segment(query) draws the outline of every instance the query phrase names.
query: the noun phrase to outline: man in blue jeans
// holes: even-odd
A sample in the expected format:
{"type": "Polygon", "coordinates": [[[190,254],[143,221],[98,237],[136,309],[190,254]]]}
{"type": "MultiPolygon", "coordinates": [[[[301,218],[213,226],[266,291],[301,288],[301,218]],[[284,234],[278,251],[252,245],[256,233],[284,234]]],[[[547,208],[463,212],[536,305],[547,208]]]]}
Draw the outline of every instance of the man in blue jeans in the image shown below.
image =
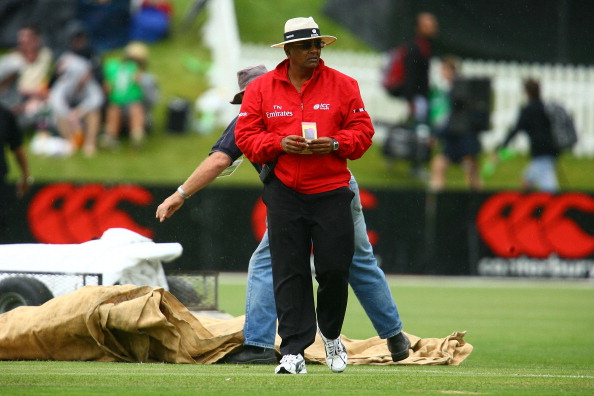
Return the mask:
{"type": "MultiPolygon", "coordinates": [[[[355,179],[351,174],[350,187],[355,195],[351,203],[351,207],[355,233],[355,250],[349,274],[349,283],[380,337],[386,339],[393,361],[399,361],[408,357],[410,345],[408,338],[402,333],[402,323],[395,303],[383,272],[378,266],[368,237],[361,204],[358,185],[355,179]]],[[[237,353],[225,356],[220,362],[242,364],[277,364],[277,359],[274,350],[277,317],[274,297],[271,259],[267,230],[249,262],[246,301],[246,315],[244,327],[244,347],[237,353]]],[[[234,131],[237,118],[235,118],[212,148],[209,156],[200,164],[183,184],[157,207],[156,217],[162,222],[180,209],[186,199],[205,187],[242,155],[235,143],[234,131]]],[[[242,69],[238,73],[239,93],[235,95],[232,104],[240,104],[246,87],[251,81],[266,72],[266,68],[262,65],[242,69]]],[[[254,164],[257,170],[261,170],[259,165],[254,164]]]]}

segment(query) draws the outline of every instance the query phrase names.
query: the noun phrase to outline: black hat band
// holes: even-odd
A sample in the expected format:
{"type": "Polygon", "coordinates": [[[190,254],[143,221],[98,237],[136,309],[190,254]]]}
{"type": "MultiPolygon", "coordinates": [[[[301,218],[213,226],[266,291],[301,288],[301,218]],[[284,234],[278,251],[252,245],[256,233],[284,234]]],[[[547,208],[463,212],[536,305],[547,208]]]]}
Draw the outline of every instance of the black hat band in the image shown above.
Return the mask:
{"type": "Polygon", "coordinates": [[[318,28],[310,28],[306,29],[302,29],[288,32],[284,34],[284,41],[294,40],[305,39],[316,38],[320,36],[320,32],[318,28]]]}

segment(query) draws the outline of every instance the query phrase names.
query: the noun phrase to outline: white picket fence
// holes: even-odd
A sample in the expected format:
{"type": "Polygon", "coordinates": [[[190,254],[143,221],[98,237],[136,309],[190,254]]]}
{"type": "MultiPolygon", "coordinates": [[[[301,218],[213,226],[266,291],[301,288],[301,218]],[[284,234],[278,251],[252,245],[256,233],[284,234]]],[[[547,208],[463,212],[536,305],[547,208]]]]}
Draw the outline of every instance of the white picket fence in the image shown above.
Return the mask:
{"type": "MultiPolygon", "coordinates": [[[[579,142],[572,152],[578,157],[594,157],[594,67],[557,65],[549,64],[525,64],[513,62],[462,60],[461,73],[466,76],[487,77],[491,78],[494,95],[494,104],[491,130],[483,132],[481,136],[484,149],[489,151],[502,141],[506,133],[513,125],[520,108],[525,100],[521,82],[528,77],[540,80],[543,99],[554,100],[565,105],[573,116],[579,136],[579,142]]],[[[365,105],[374,122],[399,122],[406,116],[406,106],[403,101],[389,96],[385,93],[380,84],[380,70],[385,59],[383,54],[371,54],[336,50],[330,47],[323,51],[323,58],[328,66],[335,68],[355,78],[359,83],[365,105]]],[[[285,56],[282,49],[272,48],[262,44],[252,44],[242,43],[240,52],[239,67],[259,64],[263,64],[271,71],[285,56]]],[[[515,139],[514,147],[523,153],[527,150],[527,139],[522,135],[515,139]]],[[[431,71],[432,80],[438,78],[438,60],[433,60],[431,71]]],[[[382,129],[378,126],[376,135],[378,139],[383,139],[382,129]]]]}

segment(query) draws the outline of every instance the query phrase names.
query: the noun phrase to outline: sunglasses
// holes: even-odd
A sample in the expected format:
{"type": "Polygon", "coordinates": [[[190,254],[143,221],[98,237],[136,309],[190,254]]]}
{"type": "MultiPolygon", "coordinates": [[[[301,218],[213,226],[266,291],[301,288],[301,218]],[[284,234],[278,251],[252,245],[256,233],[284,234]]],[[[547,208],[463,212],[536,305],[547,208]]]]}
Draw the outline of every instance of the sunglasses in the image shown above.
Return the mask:
{"type": "Polygon", "coordinates": [[[324,47],[325,45],[326,44],[319,39],[315,39],[317,40],[309,40],[298,42],[294,44],[297,48],[304,50],[309,50],[313,47],[312,46],[316,49],[320,49],[324,47]]]}

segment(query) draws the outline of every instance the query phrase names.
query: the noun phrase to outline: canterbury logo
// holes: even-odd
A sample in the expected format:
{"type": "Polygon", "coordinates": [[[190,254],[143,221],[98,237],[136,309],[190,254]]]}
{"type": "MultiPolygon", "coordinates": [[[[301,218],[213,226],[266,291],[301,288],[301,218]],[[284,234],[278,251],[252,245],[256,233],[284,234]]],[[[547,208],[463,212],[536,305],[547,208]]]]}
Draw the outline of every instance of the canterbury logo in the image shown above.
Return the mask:
{"type": "Polygon", "coordinates": [[[522,256],[537,258],[546,258],[554,254],[567,259],[574,259],[588,257],[594,253],[594,236],[584,231],[575,219],[575,214],[594,214],[594,198],[582,193],[569,193],[558,195],[543,193],[522,194],[517,192],[503,192],[490,197],[481,207],[477,217],[477,225],[479,233],[483,240],[496,255],[507,258],[522,256]]]}
{"type": "Polygon", "coordinates": [[[133,205],[147,206],[153,202],[152,194],[142,187],[127,185],[108,187],[98,184],[89,184],[81,186],[65,183],[58,183],[43,188],[36,194],[28,208],[28,221],[32,233],[39,242],[45,243],[62,244],[81,243],[100,237],[108,228],[125,228],[152,239],[153,231],[136,223],[123,207],[133,205]]]}

